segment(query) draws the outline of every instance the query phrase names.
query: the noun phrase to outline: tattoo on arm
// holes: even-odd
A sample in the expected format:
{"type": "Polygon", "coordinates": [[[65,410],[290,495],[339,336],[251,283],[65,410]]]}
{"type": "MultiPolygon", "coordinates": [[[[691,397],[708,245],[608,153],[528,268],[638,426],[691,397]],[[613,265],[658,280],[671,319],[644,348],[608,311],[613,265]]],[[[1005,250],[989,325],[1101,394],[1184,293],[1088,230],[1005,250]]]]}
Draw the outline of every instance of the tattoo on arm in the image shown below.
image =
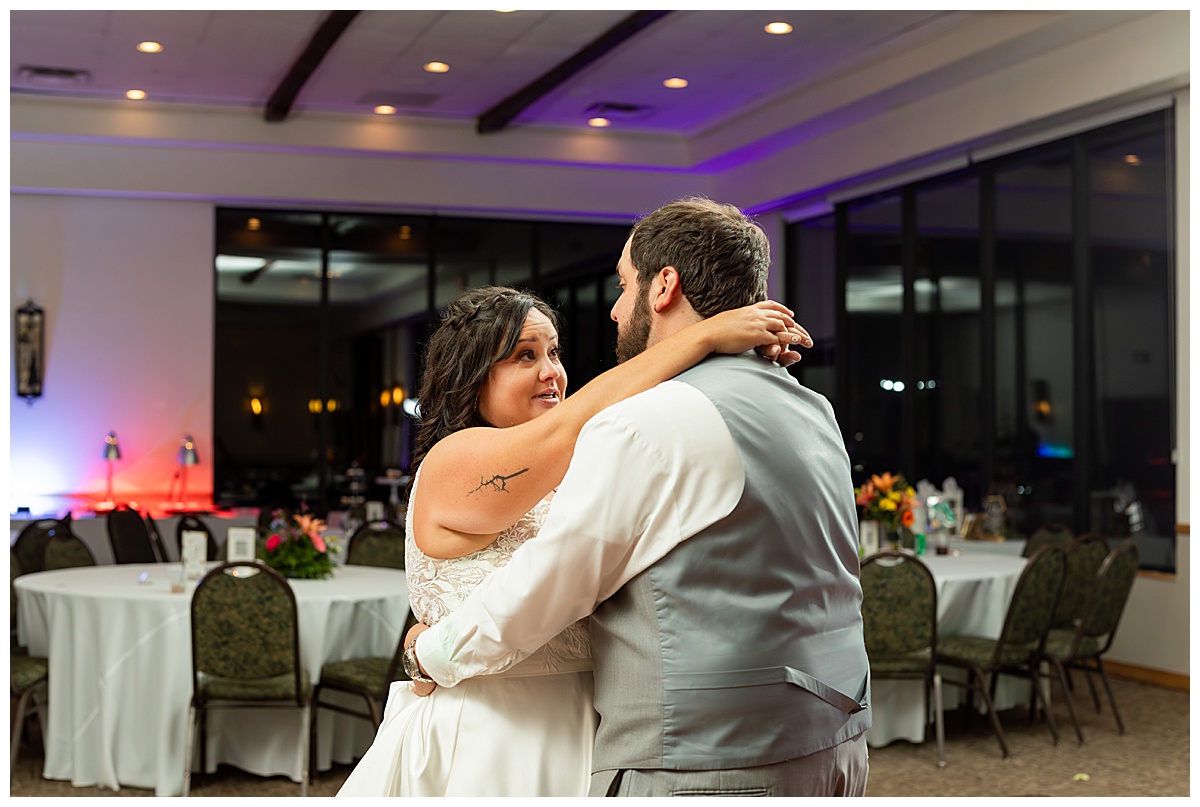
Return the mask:
{"type": "Polygon", "coordinates": [[[507,492],[506,481],[530,470],[527,467],[507,476],[495,475],[488,479],[481,477],[480,485],[475,489],[467,493],[470,495],[477,491],[486,487],[491,488],[499,492],[507,492]]]}

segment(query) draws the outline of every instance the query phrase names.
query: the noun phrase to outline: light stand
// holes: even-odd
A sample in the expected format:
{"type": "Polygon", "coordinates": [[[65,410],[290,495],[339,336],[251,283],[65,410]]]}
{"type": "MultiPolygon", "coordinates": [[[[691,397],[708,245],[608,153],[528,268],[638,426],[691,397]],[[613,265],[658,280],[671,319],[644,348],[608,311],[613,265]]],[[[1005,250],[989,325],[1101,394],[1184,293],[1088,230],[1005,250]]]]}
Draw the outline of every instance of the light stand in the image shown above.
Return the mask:
{"type": "Polygon", "coordinates": [[[102,457],[107,461],[107,476],[106,497],[103,504],[109,508],[116,507],[113,492],[114,461],[122,458],[115,432],[110,431],[105,438],[105,445],[102,457]]]}
{"type": "Polygon", "coordinates": [[[187,508],[188,499],[187,494],[187,479],[189,466],[197,465],[199,461],[194,442],[191,435],[185,435],[181,442],[177,457],[177,463],[179,468],[180,488],[180,497],[176,504],[177,509],[183,510],[187,508]]]}

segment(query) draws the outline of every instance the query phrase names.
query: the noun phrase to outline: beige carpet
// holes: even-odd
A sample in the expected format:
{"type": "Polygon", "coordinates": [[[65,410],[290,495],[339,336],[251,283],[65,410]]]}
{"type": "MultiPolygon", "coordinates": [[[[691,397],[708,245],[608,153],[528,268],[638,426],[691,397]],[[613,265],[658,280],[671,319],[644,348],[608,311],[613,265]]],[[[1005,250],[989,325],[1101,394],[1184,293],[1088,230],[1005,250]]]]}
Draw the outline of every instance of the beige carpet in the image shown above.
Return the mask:
{"type": "MultiPolygon", "coordinates": [[[[1096,714],[1082,680],[1076,698],[1086,742],[1078,746],[1064,702],[1056,687],[1054,712],[1063,740],[1056,748],[1044,723],[1029,723],[1024,707],[1002,714],[1002,722],[1013,752],[1011,760],[1004,762],[986,716],[976,716],[967,730],[959,713],[947,715],[947,768],[938,771],[933,741],[919,746],[901,741],[884,748],[872,750],[868,797],[927,796],[1046,796],[1050,797],[1183,796],[1190,795],[1190,693],[1114,679],[1114,691],[1126,725],[1126,734],[1119,735],[1102,693],[1103,713],[1096,714]]],[[[42,759],[40,741],[34,728],[11,773],[10,796],[153,796],[151,791],[128,788],[115,791],[41,779],[42,759]]],[[[193,780],[193,796],[296,797],[300,786],[283,777],[261,778],[224,766],[213,775],[193,780]]],[[[313,796],[333,796],[347,775],[350,766],[338,766],[321,774],[309,794],[313,796]]]]}

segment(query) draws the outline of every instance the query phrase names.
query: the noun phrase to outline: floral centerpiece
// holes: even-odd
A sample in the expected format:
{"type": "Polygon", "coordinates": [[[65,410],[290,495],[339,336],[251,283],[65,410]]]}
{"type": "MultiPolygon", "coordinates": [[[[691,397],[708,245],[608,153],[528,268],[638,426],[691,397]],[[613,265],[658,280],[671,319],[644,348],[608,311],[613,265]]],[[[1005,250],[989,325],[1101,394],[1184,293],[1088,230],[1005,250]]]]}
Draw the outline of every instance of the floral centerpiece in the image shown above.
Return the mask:
{"type": "Polygon", "coordinates": [[[908,485],[903,475],[895,475],[887,472],[882,475],[872,475],[869,481],[855,489],[856,503],[862,509],[863,519],[878,521],[891,541],[899,541],[901,528],[911,527],[914,522],[913,510],[918,504],[915,490],[908,485]]]}
{"type": "Polygon", "coordinates": [[[332,574],[332,555],[340,551],[335,539],[322,536],[325,526],[324,521],[307,514],[297,514],[289,521],[281,510],[275,510],[268,528],[265,541],[259,548],[259,559],[286,577],[298,579],[324,579],[332,574]]]}

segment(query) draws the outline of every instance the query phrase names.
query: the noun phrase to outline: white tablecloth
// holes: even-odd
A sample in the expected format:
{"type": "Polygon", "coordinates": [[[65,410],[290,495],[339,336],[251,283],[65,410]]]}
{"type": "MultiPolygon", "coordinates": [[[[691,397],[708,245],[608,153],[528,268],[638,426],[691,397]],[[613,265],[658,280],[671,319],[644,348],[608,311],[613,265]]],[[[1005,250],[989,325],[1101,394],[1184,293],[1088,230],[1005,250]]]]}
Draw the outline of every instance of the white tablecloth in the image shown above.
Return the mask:
{"type": "MultiPolygon", "coordinates": [[[[937,590],[939,635],[976,635],[994,638],[999,636],[1016,583],[1027,559],[989,552],[955,555],[924,555],[921,559],[932,572],[937,590]]],[[[868,745],[878,748],[900,738],[918,743],[924,740],[927,721],[924,712],[923,682],[899,680],[872,680],[872,727],[867,734],[868,745]]],[[[1009,708],[1027,699],[1029,685],[1003,676],[998,683],[996,705],[998,709],[1009,708]]],[[[964,693],[959,687],[944,686],[944,703],[947,709],[953,707],[964,693]]],[[[958,678],[964,678],[963,671],[951,671],[958,678]]]]}
{"type": "MultiPolygon", "coordinates": [[[[152,788],[158,796],[179,795],[182,785],[187,706],[191,693],[190,600],[196,584],[190,582],[185,593],[171,594],[170,581],[179,577],[179,564],[126,565],[66,569],[25,575],[17,579],[20,637],[32,654],[50,657],[49,700],[44,776],[82,786],[152,788]],[[137,581],[142,571],[149,575],[145,584],[137,581]]],[[[392,654],[409,610],[404,572],[366,566],[338,566],[329,580],[290,580],[298,604],[302,663],[316,683],[323,663],[361,656],[392,654]]],[[[302,769],[302,722],[298,710],[264,709],[209,713],[208,770],[223,762],[259,775],[285,774],[299,783],[302,769]]],[[[350,763],[369,747],[374,732],[368,722],[321,709],[317,768],[328,769],[332,760],[350,763]]]]}

